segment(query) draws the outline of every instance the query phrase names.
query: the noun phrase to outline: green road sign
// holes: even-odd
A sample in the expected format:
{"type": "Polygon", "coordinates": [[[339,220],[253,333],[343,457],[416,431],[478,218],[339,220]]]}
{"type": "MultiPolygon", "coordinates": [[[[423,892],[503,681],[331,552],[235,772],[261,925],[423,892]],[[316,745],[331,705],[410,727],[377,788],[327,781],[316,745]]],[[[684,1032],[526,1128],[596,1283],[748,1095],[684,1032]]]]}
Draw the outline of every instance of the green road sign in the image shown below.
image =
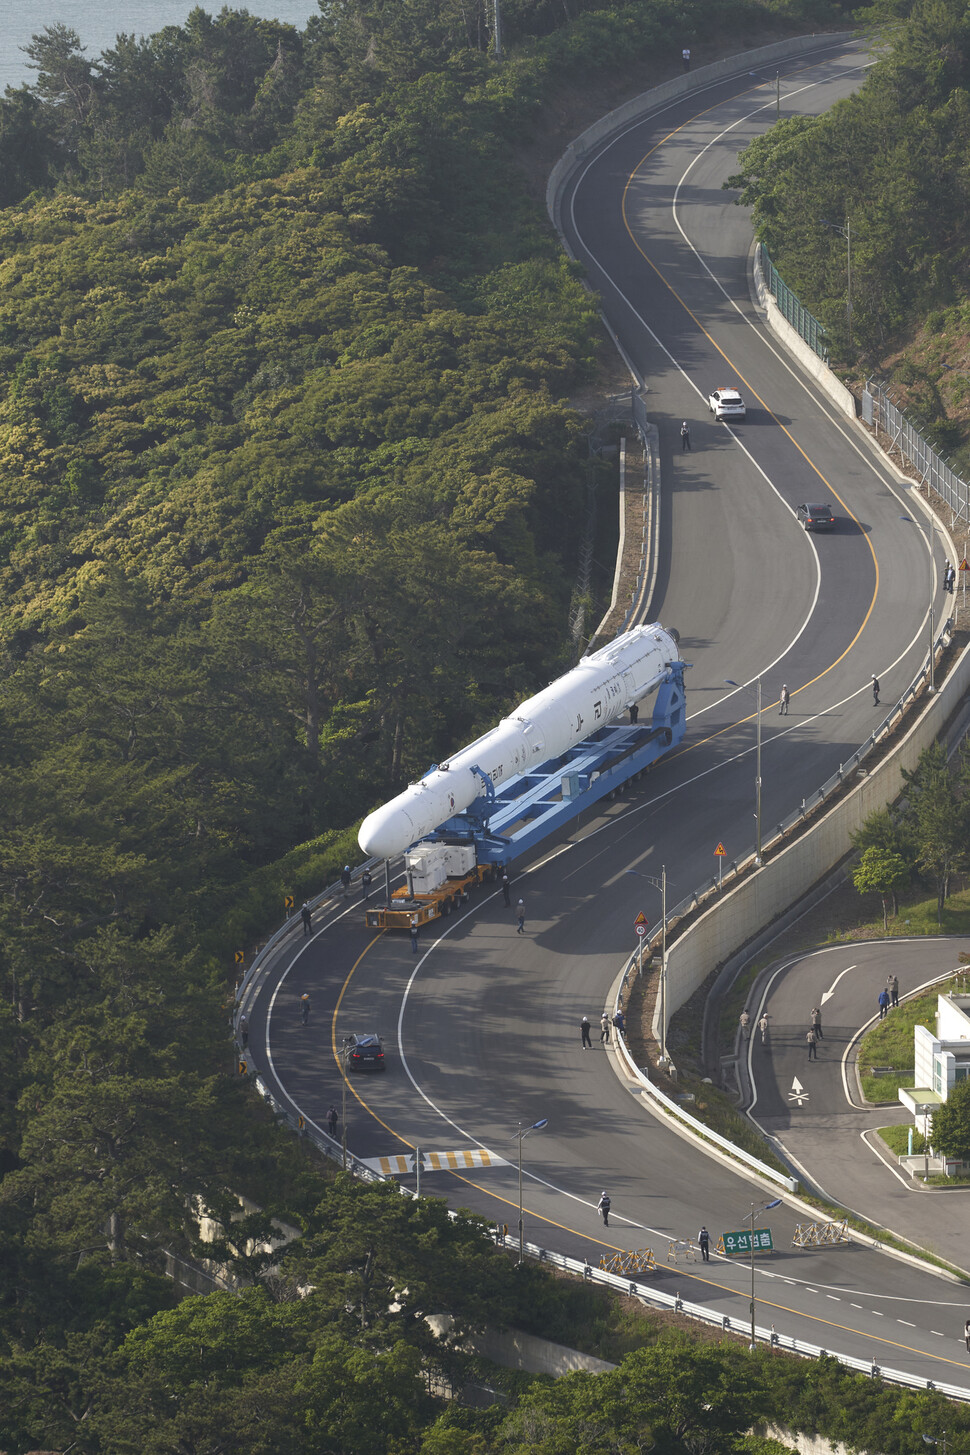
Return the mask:
{"type": "MultiPolygon", "coordinates": [[[[750,1230],[745,1229],[738,1231],[730,1232],[723,1234],[723,1247],[725,1255],[751,1254],[751,1234],[750,1230]]],[[[754,1229],[754,1251],[773,1251],[771,1230],[767,1228],[754,1229]]]]}

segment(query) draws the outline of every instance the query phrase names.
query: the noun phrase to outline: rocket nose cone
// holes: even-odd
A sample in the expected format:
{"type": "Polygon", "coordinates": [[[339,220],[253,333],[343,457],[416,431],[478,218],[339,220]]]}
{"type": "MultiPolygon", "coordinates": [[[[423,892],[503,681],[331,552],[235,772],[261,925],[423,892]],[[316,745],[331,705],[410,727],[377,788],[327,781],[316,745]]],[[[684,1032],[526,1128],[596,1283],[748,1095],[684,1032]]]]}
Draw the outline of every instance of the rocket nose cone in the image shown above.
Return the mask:
{"type": "Polygon", "coordinates": [[[411,818],[403,808],[392,803],[377,809],[364,820],[358,834],[358,842],[365,853],[370,857],[391,858],[404,851],[417,837],[411,818]]]}

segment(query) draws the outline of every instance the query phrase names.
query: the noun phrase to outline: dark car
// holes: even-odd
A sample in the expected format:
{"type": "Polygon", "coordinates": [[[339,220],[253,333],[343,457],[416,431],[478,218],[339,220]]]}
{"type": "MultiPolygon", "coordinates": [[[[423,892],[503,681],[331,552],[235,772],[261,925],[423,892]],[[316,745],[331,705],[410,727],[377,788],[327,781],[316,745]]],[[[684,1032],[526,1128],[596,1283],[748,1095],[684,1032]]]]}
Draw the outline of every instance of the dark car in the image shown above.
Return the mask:
{"type": "Polygon", "coordinates": [[[343,1045],[345,1062],[349,1070],[383,1071],[386,1066],[382,1038],[375,1034],[356,1035],[352,1034],[344,1039],[343,1045]]]}
{"type": "Polygon", "coordinates": [[[797,512],[798,518],[806,530],[830,530],[834,528],[836,521],[829,505],[808,503],[797,506],[797,512]]]}

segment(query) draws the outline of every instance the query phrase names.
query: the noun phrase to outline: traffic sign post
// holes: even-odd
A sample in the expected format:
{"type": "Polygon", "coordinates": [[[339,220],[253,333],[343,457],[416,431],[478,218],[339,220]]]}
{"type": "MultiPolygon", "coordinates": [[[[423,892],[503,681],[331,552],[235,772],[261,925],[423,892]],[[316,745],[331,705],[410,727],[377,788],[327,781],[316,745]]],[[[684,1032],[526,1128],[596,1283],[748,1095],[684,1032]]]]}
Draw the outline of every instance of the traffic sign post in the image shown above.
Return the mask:
{"type": "Polygon", "coordinates": [[[634,925],[635,931],[638,937],[638,976],[642,974],[642,954],[644,941],[649,923],[641,910],[636,919],[634,925]]]}
{"type": "Polygon", "coordinates": [[[753,1233],[754,1245],[752,1249],[752,1233],[747,1229],[724,1233],[722,1239],[723,1251],[726,1256],[748,1255],[754,1252],[773,1251],[772,1235],[770,1228],[756,1228],[753,1233]]]}
{"type": "Polygon", "coordinates": [[[726,854],[726,850],[722,842],[719,841],[714,852],[718,859],[718,891],[721,888],[723,861],[726,854]]]}

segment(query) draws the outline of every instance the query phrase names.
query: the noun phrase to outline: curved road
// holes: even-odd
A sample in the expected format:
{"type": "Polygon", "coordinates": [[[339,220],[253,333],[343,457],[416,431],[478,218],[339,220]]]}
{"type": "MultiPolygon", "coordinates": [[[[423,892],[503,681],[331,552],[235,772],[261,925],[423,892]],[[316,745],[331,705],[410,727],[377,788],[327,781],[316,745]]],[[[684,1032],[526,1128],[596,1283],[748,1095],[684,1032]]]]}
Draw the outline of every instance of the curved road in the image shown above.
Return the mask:
{"type": "MultiPolygon", "coordinates": [[[[636,912],[657,918],[659,895],[625,871],[656,875],[665,863],[671,904],[710,875],[719,838],[732,858],[751,850],[754,730],[749,697],[723,687],[764,673],[767,705],[785,680],[792,689],[792,715],[764,717],[764,807],[767,826],[793,809],[881,720],[867,683],[878,672],[887,702],[913,677],[923,654],[929,603],[938,588],[930,533],[874,457],[782,357],[748,305],[745,267],[751,225],[719,187],[744,142],[773,120],[774,74],[770,89],[746,76],[700,89],[624,132],[586,165],[564,202],[573,237],[627,353],[650,386],[649,411],[660,427],[663,470],[663,567],[652,612],[681,631],[684,656],[691,661],[688,737],[643,782],[515,872],[527,906],[527,935],[519,936],[499,894],[485,894],[412,955],[406,940],[365,932],[359,904],[342,910],[305,945],[291,940],[251,1011],[251,1045],[272,1089],[318,1126],[345,1091],[335,1048],[350,1030],[380,1030],[387,1040],[389,1071],[346,1087],[349,1143],[358,1156],[479,1145],[515,1162],[515,1128],[547,1116],[550,1126],[525,1142],[527,1238],[596,1261],[602,1251],[652,1245],[663,1263],[667,1240],[736,1229],[764,1192],[653,1118],[602,1047],[580,1051],[578,1022],[584,1012],[596,1023],[633,937],[636,912]],[[706,422],[705,396],[715,386],[738,382],[747,396],[749,421],[735,430],[706,422]],[[836,496],[840,529],[816,541],[796,527],[793,504],[836,496]],[[613,1196],[611,1227],[604,1230],[594,1209],[602,1188],[613,1196]],[[296,1005],[305,988],[314,996],[311,1026],[300,1026],[296,1005]],[[695,452],[679,455],[679,423],[691,419],[695,452]]],[[[783,1206],[770,1219],[779,1253],[759,1274],[760,1319],[814,1343],[953,1383],[970,1385],[970,1360],[952,1332],[965,1318],[955,1287],[859,1246],[795,1253],[787,1250],[798,1213],[783,1206]]],[[[782,67],[783,112],[824,109],[859,84],[864,60],[856,46],[839,44],[782,67]]],[[[511,1226],[517,1216],[515,1167],[510,1164],[478,1172],[426,1176],[421,1187],[511,1226]]],[[[659,1270],[657,1279],[744,1322],[747,1308],[747,1270],[717,1260],[709,1266],[659,1270]]]]}

